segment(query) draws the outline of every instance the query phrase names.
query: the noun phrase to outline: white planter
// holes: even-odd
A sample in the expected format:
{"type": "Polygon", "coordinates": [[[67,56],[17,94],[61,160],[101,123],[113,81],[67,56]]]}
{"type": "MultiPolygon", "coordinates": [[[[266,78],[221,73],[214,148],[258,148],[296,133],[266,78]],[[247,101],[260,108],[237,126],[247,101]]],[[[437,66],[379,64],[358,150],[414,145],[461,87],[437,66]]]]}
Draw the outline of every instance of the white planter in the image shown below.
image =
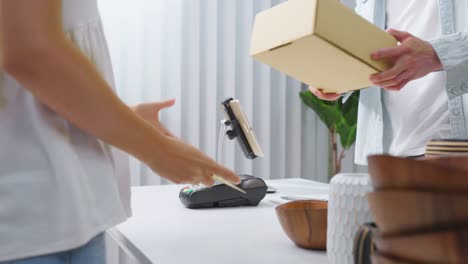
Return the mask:
{"type": "Polygon", "coordinates": [[[372,185],[368,174],[343,173],[335,176],[331,179],[328,209],[327,253],[330,264],[354,264],[353,253],[353,244],[355,236],[360,226],[365,223],[372,222],[372,219],[367,199],[367,193],[372,191],[372,185]]]}

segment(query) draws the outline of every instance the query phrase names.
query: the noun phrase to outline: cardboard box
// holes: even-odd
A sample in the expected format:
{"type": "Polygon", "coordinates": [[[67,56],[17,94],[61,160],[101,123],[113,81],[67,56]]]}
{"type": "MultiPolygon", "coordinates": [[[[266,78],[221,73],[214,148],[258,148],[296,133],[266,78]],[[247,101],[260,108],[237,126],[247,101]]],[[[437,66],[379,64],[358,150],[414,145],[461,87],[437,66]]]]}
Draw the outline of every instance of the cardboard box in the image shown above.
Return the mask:
{"type": "Polygon", "coordinates": [[[372,85],[369,80],[370,75],[387,69],[391,66],[389,62],[372,60],[370,57],[371,53],[381,48],[386,48],[396,46],[397,42],[395,38],[358,15],[337,0],[290,0],[256,15],[251,45],[251,55],[256,59],[311,86],[324,89],[325,92],[336,93],[341,93],[368,87],[372,85]]]}

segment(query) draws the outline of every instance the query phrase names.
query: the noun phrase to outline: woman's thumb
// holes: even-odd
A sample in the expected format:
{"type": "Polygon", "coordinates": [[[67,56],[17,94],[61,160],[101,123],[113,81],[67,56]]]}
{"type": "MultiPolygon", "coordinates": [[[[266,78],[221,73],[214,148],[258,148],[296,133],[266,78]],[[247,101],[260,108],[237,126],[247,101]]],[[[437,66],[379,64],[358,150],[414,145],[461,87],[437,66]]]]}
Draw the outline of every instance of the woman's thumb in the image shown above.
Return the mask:
{"type": "Polygon", "coordinates": [[[174,105],[176,101],[176,99],[172,99],[168,100],[156,103],[156,104],[158,111],[164,109],[169,108],[173,106],[174,106],[174,105]]]}

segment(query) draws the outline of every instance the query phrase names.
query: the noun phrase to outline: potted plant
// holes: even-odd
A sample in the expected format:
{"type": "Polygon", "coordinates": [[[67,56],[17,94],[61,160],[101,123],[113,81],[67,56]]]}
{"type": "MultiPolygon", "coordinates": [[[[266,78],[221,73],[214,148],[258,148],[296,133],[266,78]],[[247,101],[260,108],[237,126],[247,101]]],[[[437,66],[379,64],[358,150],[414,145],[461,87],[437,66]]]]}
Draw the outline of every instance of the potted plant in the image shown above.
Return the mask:
{"type": "Polygon", "coordinates": [[[341,170],[342,161],[345,155],[345,151],[352,147],[356,140],[357,118],[359,99],[359,91],[355,92],[345,101],[342,97],[335,101],[327,101],[319,99],[309,91],[300,92],[300,97],[303,103],[314,111],[325,124],[327,126],[329,133],[329,144],[330,148],[329,163],[329,172],[330,176],[338,174],[341,170]],[[338,135],[342,148],[341,152],[338,154],[338,135]]]}

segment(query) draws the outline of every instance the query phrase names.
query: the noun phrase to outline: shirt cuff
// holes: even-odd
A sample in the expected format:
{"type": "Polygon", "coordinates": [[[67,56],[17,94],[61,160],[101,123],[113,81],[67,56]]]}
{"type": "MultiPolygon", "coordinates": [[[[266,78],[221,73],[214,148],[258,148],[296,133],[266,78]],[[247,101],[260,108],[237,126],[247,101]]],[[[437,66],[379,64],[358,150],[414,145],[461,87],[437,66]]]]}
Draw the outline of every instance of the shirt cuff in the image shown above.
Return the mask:
{"type": "Polygon", "coordinates": [[[449,99],[452,99],[468,92],[468,33],[464,32],[448,35],[428,42],[432,45],[432,46],[437,54],[443,66],[446,76],[446,88],[449,99]]]}

